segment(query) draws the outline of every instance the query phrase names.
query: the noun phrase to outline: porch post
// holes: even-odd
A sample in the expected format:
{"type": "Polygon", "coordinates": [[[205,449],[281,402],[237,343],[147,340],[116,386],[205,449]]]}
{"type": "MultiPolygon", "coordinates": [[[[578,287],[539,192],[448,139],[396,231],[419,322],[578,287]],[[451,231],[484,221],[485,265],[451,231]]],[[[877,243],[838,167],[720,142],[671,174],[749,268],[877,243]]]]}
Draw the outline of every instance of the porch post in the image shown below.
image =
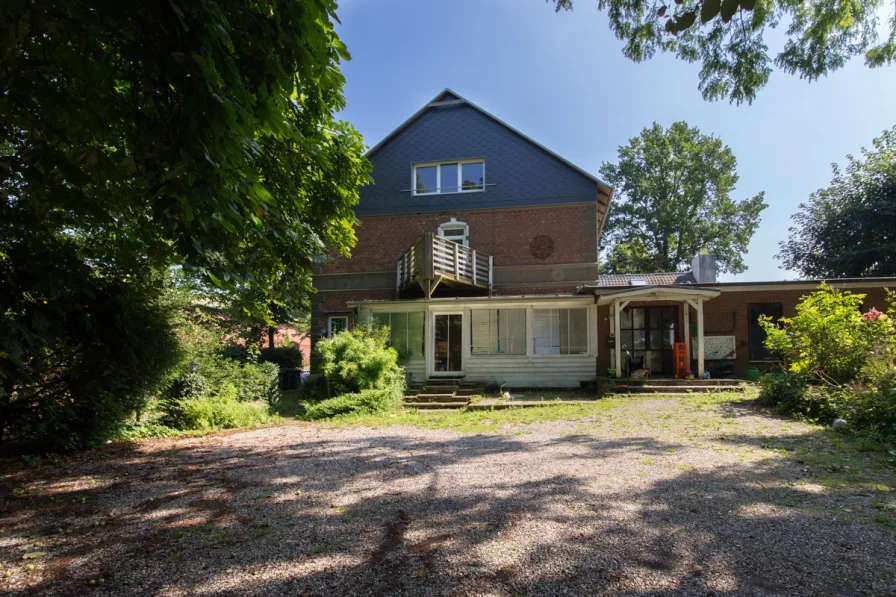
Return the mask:
{"type": "Polygon", "coordinates": [[[699,298],[697,302],[697,315],[698,319],[697,323],[698,329],[698,337],[697,341],[698,353],[698,361],[697,365],[698,369],[698,376],[701,380],[704,375],[704,324],[703,303],[703,299],[699,298]]]}
{"type": "Polygon", "coordinates": [[[615,299],[613,304],[615,316],[614,318],[615,352],[615,363],[616,377],[618,378],[622,377],[621,338],[621,311],[619,299],[615,299]]]}
{"type": "Polygon", "coordinates": [[[691,355],[689,317],[689,311],[690,309],[689,304],[686,300],[682,302],[684,313],[684,334],[685,332],[684,340],[686,348],[687,362],[687,370],[690,370],[691,366],[691,355]]]}

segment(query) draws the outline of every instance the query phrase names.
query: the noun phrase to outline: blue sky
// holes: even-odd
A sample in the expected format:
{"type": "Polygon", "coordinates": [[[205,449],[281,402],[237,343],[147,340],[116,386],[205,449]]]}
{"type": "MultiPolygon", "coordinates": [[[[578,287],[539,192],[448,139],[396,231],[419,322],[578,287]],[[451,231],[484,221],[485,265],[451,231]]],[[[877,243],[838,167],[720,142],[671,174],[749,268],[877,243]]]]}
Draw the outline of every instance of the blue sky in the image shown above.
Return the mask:
{"type": "MultiPolygon", "coordinates": [[[[737,156],[740,181],[733,195],[739,200],[765,190],[768,206],[749,248],[746,273],[725,280],[771,280],[796,278],[795,273],[782,270],[775,256],[779,241],[786,238],[791,216],[813,191],[830,183],[832,162],[844,163],[846,154],[857,154],[885,129],[896,125],[896,68],[867,69],[859,58],[843,69],[811,84],[777,70],[752,106],[704,102],[697,88],[699,64],[688,64],[662,54],[640,65],[625,59],[595,0],[576,0],[575,11],[556,14],[544,0],[485,1],[481,0],[342,0],[338,14],[343,24],[337,29],[353,58],[345,65],[347,109],[340,116],[354,124],[371,147],[444,88],[450,88],[596,176],[602,162],[615,160],[617,148],[654,121],[666,126],[680,119],[722,139],[737,156]]],[[[780,39],[768,41],[774,51],[780,39]]]]}

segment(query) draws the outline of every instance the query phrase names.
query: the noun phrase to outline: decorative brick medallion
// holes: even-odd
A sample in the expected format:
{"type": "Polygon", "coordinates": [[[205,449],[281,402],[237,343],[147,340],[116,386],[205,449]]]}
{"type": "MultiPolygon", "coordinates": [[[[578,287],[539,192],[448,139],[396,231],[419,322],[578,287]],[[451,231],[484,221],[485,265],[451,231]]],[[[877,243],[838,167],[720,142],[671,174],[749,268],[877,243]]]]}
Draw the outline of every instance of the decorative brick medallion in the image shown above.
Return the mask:
{"type": "Polygon", "coordinates": [[[539,259],[547,259],[553,254],[554,248],[554,241],[549,235],[539,235],[534,237],[530,243],[530,250],[533,256],[539,259]]]}

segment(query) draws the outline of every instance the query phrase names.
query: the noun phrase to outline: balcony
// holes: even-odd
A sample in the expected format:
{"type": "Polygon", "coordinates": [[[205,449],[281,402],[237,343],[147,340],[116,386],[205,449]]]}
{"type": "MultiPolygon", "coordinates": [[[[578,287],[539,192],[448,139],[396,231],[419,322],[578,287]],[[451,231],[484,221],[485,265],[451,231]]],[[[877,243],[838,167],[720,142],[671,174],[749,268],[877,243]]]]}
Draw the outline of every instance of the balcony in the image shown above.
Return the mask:
{"type": "Polygon", "coordinates": [[[419,285],[425,297],[430,298],[438,286],[442,285],[457,289],[470,290],[481,289],[490,294],[492,286],[492,256],[480,252],[431,233],[426,233],[418,238],[412,246],[402,255],[397,264],[397,275],[396,290],[400,294],[419,285]]]}

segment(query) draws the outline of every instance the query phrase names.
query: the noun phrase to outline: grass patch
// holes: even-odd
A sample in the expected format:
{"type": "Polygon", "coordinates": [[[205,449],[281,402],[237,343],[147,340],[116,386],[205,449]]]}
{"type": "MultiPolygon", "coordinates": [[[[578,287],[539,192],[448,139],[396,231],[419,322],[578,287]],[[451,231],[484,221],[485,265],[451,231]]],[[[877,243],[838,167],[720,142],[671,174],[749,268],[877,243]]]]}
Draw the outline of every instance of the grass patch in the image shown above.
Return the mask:
{"type": "Polygon", "coordinates": [[[591,404],[551,404],[543,406],[489,410],[461,410],[430,412],[405,409],[396,412],[378,413],[367,413],[340,415],[328,421],[318,422],[319,425],[332,426],[356,425],[374,427],[404,425],[432,429],[448,429],[468,433],[495,432],[508,425],[526,425],[536,423],[563,420],[574,420],[586,418],[603,411],[617,407],[627,401],[623,397],[596,401],[591,404]]]}

